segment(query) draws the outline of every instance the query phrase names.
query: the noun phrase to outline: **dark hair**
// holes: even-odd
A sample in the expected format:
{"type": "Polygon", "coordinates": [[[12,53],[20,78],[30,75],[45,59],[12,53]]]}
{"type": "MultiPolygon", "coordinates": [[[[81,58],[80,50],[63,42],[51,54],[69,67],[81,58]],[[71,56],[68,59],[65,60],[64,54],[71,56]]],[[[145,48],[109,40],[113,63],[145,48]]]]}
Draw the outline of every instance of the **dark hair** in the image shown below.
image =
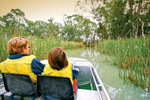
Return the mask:
{"type": "Polygon", "coordinates": [[[68,66],[68,61],[65,53],[61,47],[56,47],[52,49],[51,49],[48,54],[48,62],[51,67],[57,70],[60,70],[68,66]]]}

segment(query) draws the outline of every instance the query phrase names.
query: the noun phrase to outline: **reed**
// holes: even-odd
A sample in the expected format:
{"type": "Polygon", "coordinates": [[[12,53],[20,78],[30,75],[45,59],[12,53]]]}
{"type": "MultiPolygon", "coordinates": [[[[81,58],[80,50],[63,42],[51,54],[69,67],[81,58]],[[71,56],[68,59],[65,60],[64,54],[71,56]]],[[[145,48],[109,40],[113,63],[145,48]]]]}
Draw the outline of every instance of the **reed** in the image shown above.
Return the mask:
{"type": "Polygon", "coordinates": [[[10,38],[10,36],[2,35],[0,37],[0,61],[2,61],[8,57],[7,46],[7,44],[6,44],[10,38]]]}
{"type": "Polygon", "coordinates": [[[57,46],[58,47],[62,47],[64,49],[72,49],[81,48],[85,46],[81,43],[75,42],[64,42],[59,39],[57,39],[51,36],[45,39],[39,38],[41,37],[31,36],[25,37],[22,35],[15,35],[11,36],[10,34],[10,36],[6,35],[1,35],[0,38],[0,62],[5,61],[8,56],[7,47],[7,43],[9,40],[10,39],[13,37],[21,37],[26,38],[29,42],[29,46],[31,47],[30,50],[30,54],[32,54],[36,56],[39,60],[47,59],[47,55],[50,49],[51,49],[57,46]]]}
{"type": "Polygon", "coordinates": [[[83,43],[79,42],[69,41],[71,42],[63,41],[61,43],[61,47],[63,47],[63,49],[73,49],[80,48],[84,48],[85,46],[83,43]]]}
{"type": "Polygon", "coordinates": [[[115,63],[118,67],[119,72],[119,76],[122,77],[125,81],[129,80],[134,84],[139,86],[145,89],[146,88],[150,89],[150,54],[150,37],[145,38],[147,39],[139,38],[134,38],[118,40],[107,40],[102,42],[98,44],[98,49],[103,53],[111,55],[111,56],[115,56],[114,65],[115,63]]]}

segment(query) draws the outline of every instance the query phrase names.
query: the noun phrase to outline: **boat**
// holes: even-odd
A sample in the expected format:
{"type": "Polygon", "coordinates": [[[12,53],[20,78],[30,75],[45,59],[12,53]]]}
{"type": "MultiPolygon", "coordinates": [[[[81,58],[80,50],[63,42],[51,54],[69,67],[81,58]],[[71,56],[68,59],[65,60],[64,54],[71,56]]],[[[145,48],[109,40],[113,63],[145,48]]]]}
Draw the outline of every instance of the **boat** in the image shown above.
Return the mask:
{"type": "MultiPolygon", "coordinates": [[[[110,98],[100,78],[96,70],[92,64],[91,62],[90,62],[86,59],[70,57],[68,57],[68,62],[69,60],[72,64],[73,62],[74,67],[79,69],[79,72],[77,76],[77,89],[76,100],[110,100],[110,98]]],[[[0,89],[0,99],[3,99],[6,100],[3,98],[7,98],[4,96],[10,97],[8,96],[12,96],[11,95],[10,91],[8,94],[5,90],[3,84],[1,84],[0,89]]],[[[43,60],[42,59],[41,63],[46,64],[48,63],[47,59],[43,60]]],[[[35,98],[35,100],[41,100],[44,98],[42,97],[39,97],[35,98]]],[[[32,98],[33,97],[24,97],[24,99],[28,100],[32,98]]],[[[2,80],[2,76],[0,79],[0,83],[2,83],[1,78],[2,80]]],[[[17,96],[15,96],[15,98],[20,98],[17,96]]]]}

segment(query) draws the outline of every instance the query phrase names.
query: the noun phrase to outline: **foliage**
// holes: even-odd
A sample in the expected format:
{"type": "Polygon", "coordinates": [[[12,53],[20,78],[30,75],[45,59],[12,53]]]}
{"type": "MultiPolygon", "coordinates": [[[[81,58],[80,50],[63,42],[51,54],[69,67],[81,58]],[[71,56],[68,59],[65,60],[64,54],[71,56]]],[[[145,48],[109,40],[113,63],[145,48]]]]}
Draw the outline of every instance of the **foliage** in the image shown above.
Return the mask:
{"type": "Polygon", "coordinates": [[[99,23],[99,27],[97,30],[97,31],[100,35],[102,39],[108,39],[108,37],[109,35],[109,38],[114,39],[126,37],[132,37],[143,36],[145,39],[145,35],[150,33],[150,25],[149,27],[150,20],[150,1],[146,0],[83,0],[87,3],[82,3],[81,0],[79,0],[77,4],[79,7],[85,11],[89,11],[90,13],[94,15],[94,17],[99,23]],[[91,5],[91,10],[85,10],[86,5],[91,5]]]}
{"type": "Polygon", "coordinates": [[[51,36],[57,37],[60,32],[61,24],[57,23],[54,23],[52,18],[48,19],[48,22],[40,21],[41,20],[37,21],[33,22],[34,21],[29,21],[29,20],[25,18],[25,16],[24,12],[19,9],[12,9],[10,13],[8,13],[2,17],[0,17],[0,27],[1,31],[4,31],[0,34],[4,34],[4,35],[9,33],[9,35],[15,35],[19,33],[19,34],[23,34],[25,36],[31,35],[34,36],[38,36],[42,38],[45,38],[50,36],[51,33],[53,35],[51,36]]]}
{"type": "MultiPolygon", "coordinates": [[[[94,37],[95,35],[96,24],[89,19],[85,18],[84,17],[80,15],[76,15],[68,16],[66,17],[66,21],[64,21],[64,26],[62,26],[62,24],[55,22],[54,24],[54,19],[52,18],[48,19],[48,21],[46,22],[39,20],[34,22],[29,20],[25,18],[25,15],[21,10],[17,9],[12,9],[10,13],[8,13],[2,17],[0,17],[0,24],[1,34],[5,35],[6,34],[12,36],[22,34],[25,36],[29,36],[29,35],[33,36],[37,36],[42,38],[45,39],[49,37],[50,36],[57,38],[63,39],[64,41],[68,41],[83,42],[83,35],[85,39],[86,37],[86,41],[89,41],[89,38],[94,37]]],[[[92,41],[94,41],[93,39],[92,41]]]]}
{"type": "Polygon", "coordinates": [[[133,84],[141,86],[143,88],[149,88],[150,90],[150,79],[149,81],[150,75],[150,41],[150,37],[148,36],[147,35],[146,39],[140,38],[133,39],[133,38],[118,40],[110,40],[104,41],[100,43],[99,42],[98,49],[103,53],[105,53],[110,55],[115,56],[116,60],[113,62],[118,66],[119,70],[119,74],[124,80],[128,80],[129,79],[133,84]]]}
{"type": "MultiPolygon", "coordinates": [[[[53,18],[49,18],[47,22],[39,20],[34,22],[29,20],[25,18],[25,13],[19,9],[13,9],[8,13],[0,18],[0,33],[1,35],[5,35],[12,36],[17,35],[30,36],[28,35],[42,37],[40,38],[45,39],[50,36],[61,39],[65,41],[69,41],[82,42],[89,46],[94,46],[96,42],[102,41],[106,39],[110,39],[125,38],[141,36],[145,37],[150,31],[150,24],[149,26],[150,20],[150,9],[150,2],[145,0],[85,0],[86,4],[90,5],[91,10],[87,10],[85,9],[83,10],[89,12],[94,15],[94,17],[97,21],[98,23],[92,21],[88,18],[81,15],[76,15],[66,16],[64,21],[64,25],[60,24],[61,23],[54,22],[53,18]]],[[[79,0],[77,4],[80,8],[84,8],[84,5],[80,5],[81,1],[79,0]]]]}
{"type": "MultiPolygon", "coordinates": [[[[66,25],[62,28],[62,32],[61,36],[62,36],[64,40],[69,41],[76,41],[77,39],[77,37],[78,39],[80,35],[78,34],[81,32],[78,31],[76,26],[74,25],[73,25],[71,21],[66,21],[68,22],[64,24],[66,25]]],[[[77,40],[80,41],[82,40],[77,40]]]]}
{"type": "Polygon", "coordinates": [[[34,35],[42,37],[40,38],[45,38],[50,36],[51,35],[55,37],[57,37],[58,33],[59,35],[60,29],[58,29],[62,26],[57,23],[53,23],[53,19],[51,18],[47,20],[49,21],[47,22],[41,21],[37,21],[33,22],[26,19],[27,27],[25,27],[25,30],[31,34],[29,35],[34,35]]]}
{"type": "Polygon", "coordinates": [[[95,41],[96,32],[95,31],[96,27],[96,23],[92,22],[90,19],[86,18],[82,17],[84,16],[78,15],[74,14],[76,15],[68,16],[66,18],[65,25],[62,31],[64,34],[61,35],[65,36],[66,34],[64,33],[67,33],[67,36],[66,35],[67,39],[68,39],[76,41],[81,42],[79,41],[83,40],[83,42],[88,43],[86,42],[91,42],[95,41]],[[68,35],[71,36],[71,37],[67,38],[69,37],[67,37],[68,35]],[[72,39],[70,38],[72,37],[72,39]]]}

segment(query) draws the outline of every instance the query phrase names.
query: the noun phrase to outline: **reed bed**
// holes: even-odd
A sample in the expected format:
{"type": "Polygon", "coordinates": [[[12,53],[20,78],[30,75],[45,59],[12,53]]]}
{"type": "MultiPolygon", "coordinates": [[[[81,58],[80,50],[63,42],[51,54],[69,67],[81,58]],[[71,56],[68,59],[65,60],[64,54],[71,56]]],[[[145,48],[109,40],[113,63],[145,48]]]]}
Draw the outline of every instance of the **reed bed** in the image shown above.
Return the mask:
{"type": "MultiPolygon", "coordinates": [[[[30,50],[30,54],[32,54],[36,56],[39,60],[47,59],[47,55],[50,49],[52,49],[52,48],[57,46],[58,47],[62,47],[64,49],[74,49],[83,47],[85,46],[81,43],[75,42],[64,42],[59,39],[57,39],[53,37],[48,37],[47,39],[43,39],[39,37],[31,36],[26,37],[19,35],[21,37],[26,38],[29,42],[29,46],[31,47],[30,50]]],[[[13,37],[16,37],[14,36],[1,35],[0,38],[0,62],[5,61],[8,56],[7,47],[7,43],[9,40],[10,39],[13,37]]]]}
{"type": "Polygon", "coordinates": [[[130,82],[143,88],[149,91],[150,89],[150,37],[146,36],[148,37],[146,39],[140,38],[138,38],[134,39],[134,38],[118,40],[109,40],[102,42],[98,44],[98,49],[103,53],[108,54],[116,57],[115,58],[114,65],[115,63],[118,67],[119,72],[119,76],[125,80],[125,82],[129,82],[127,81],[130,80],[130,82]]]}
{"type": "Polygon", "coordinates": [[[63,41],[61,43],[61,47],[63,47],[63,49],[73,49],[80,48],[84,48],[85,46],[83,43],[79,42],[69,41],[71,42],[63,41]]]}

